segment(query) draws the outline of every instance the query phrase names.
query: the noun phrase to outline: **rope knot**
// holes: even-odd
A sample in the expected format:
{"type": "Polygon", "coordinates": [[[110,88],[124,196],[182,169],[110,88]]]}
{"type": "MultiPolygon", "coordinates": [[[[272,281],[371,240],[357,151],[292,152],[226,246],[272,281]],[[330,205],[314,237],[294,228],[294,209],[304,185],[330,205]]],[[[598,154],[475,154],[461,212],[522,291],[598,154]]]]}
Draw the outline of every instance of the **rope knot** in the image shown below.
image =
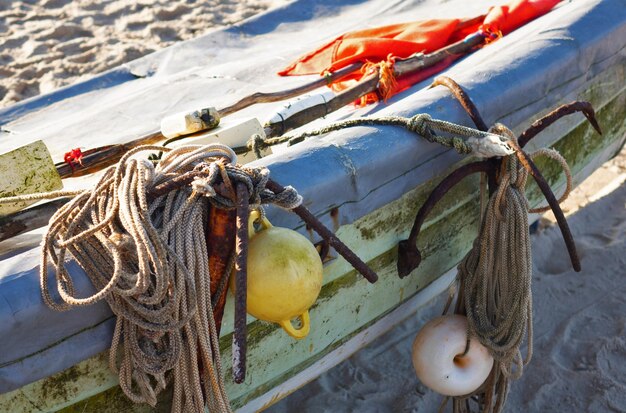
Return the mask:
{"type": "Polygon", "coordinates": [[[452,146],[458,153],[463,154],[469,154],[473,152],[473,148],[465,141],[462,139],[458,137],[453,137],[451,141],[452,146]]]}
{"type": "Polygon", "coordinates": [[[203,162],[195,166],[194,170],[208,173],[207,176],[199,177],[194,178],[191,184],[192,190],[203,196],[208,197],[212,197],[216,196],[216,192],[213,186],[220,171],[218,170],[220,169],[217,163],[213,162],[203,162]]]}
{"type": "Polygon", "coordinates": [[[210,183],[210,181],[208,178],[204,178],[196,177],[191,185],[194,192],[196,192],[203,196],[208,197],[212,197],[216,195],[216,191],[210,183]]]}
{"type": "Polygon", "coordinates": [[[278,193],[274,193],[268,190],[264,191],[262,198],[267,203],[272,203],[284,209],[290,210],[302,205],[303,199],[292,186],[286,186],[283,191],[278,193]]]}
{"type": "Polygon", "coordinates": [[[259,134],[253,134],[249,140],[248,140],[246,145],[249,150],[253,151],[258,159],[262,158],[261,150],[265,149],[268,146],[263,137],[259,134]]]}
{"type": "Polygon", "coordinates": [[[433,137],[432,132],[429,127],[428,124],[432,119],[430,115],[424,113],[420,113],[410,118],[407,124],[407,127],[410,131],[418,134],[430,141],[433,137]]]}
{"type": "Polygon", "coordinates": [[[259,207],[263,204],[274,204],[282,208],[290,210],[295,208],[302,203],[302,198],[293,187],[289,186],[285,187],[285,190],[279,193],[275,193],[267,189],[266,186],[270,176],[269,168],[263,167],[258,168],[232,168],[232,176],[229,169],[229,175],[234,182],[241,182],[247,185],[250,196],[249,203],[252,208],[259,207]]]}

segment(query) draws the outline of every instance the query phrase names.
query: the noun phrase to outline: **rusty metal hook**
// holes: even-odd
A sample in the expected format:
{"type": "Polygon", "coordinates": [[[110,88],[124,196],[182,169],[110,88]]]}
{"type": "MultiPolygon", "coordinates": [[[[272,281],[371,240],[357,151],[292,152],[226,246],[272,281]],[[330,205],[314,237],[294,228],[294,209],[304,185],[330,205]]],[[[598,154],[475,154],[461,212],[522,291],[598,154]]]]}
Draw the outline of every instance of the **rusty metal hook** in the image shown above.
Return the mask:
{"type": "Polygon", "coordinates": [[[518,138],[518,144],[522,148],[534,137],[549,126],[561,118],[568,115],[581,111],[593,127],[602,136],[602,130],[596,119],[594,110],[590,102],[582,101],[576,101],[568,104],[565,104],[557,108],[548,114],[532,123],[530,127],[521,134],[518,138]]]}
{"type": "Polygon", "coordinates": [[[460,167],[447,176],[436,186],[418,212],[416,217],[408,239],[400,241],[398,248],[398,255],[397,268],[400,278],[404,278],[420,265],[421,261],[421,254],[417,246],[416,241],[426,217],[447,192],[464,178],[474,173],[482,172],[489,173],[492,169],[492,165],[484,161],[480,161],[467,164],[460,167]]]}
{"type": "MultiPolygon", "coordinates": [[[[519,136],[516,155],[522,164],[529,172],[541,190],[556,218],[568,251],[573,268],[577,272],[581,270],[580,263],[575,243],[566,219],[558,201],[547,182],[540,172],[531,158],[522,149],[531,139],[561,117],[577,112],[583,113],[597,132],[602,133],[591,104],[587,102],[574,102],[561,106],[535,122],[519,136]]],[[[463,165],[448,176],[435,188],[417,214],[409,238],[400,242],[397,267],[401,279],[418,267],[421,261],[421,255],[416,244],[417,238],[426,217],[440,199],[455,185],[468,175],[478,172],[484,172],[488,175],[490,194],[494,190],[497,183],[497,174],[501,160],[497,159],[486,160],[463,165]]],[[[441,85],[447,87],[462,106],[479,130],[487,131],[488,127],[468,94],[451,78],[444,76],[438,76],[430,87],[441,85]]]]}
{"type": "MultiPolygon", "coordinates": [[[[567,248],[574,271],[581,271],[580,262],[572,234],[558,201],[547,182],[540,172],[531,158],[522,149],[532,138],[562,117],[577,112],[582,112],[595,129],[601,134],[601,129],[595,117],[595,112],[589,102],[576,101],[559,107],[545,116],[536,121],[518,137],[518,145],[516,156],[532,176],[541,190],[555,216],[567,248]]],[[[434,81],[432,86],[443,85],[450,89],[453,94],[480,130],[486,130],[487,127],[478,110],[467,93],[451,78],[444,76],[440,76],[434,81]]],[[[495,171],[488,173],[490,177],[490,192],[492,187],[491,182],[495,181],[495,171]]]]}
{"type": "Polygon", "coordinates": [[[484,121],[479,111],[467,93],[454,80],[447,76],[437,76],[429,87],[429,89],[440,85],[448,88],[464,109],[475,125],[477,129],[485,132],[488,130],[488,126],[484,121]]]}

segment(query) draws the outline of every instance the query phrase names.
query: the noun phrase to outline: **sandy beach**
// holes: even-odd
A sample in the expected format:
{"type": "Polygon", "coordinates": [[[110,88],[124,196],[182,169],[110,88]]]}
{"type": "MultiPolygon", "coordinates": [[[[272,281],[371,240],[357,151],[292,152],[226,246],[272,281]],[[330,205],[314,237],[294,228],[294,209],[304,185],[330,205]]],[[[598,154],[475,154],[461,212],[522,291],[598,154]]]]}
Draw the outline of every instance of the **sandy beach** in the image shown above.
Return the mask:
{"type": "MultiPolygon", "coordinates": [[[[626,184],[626,149],[605,164],[572,193],[563,208],[567,215],[582,258],[582,273],[572,271],[559,231],[551,214],[543,216],[532,238],[534,274],[533,281],[535,344],[533,360],[520,380],[513,383],[506,412],[626,412],[626,184]]],[[[79,0],[6,1],[0,2],[0,107],[5,107],[27,98],[52,91],[183,40],[194,38],[218,27],[229,25],[287,1],[283,0],[177,0],[173,1],[79,0]]],[[[416,378],[410,359],[412,340],[422,325],[441,312],[446,297],[440,296],[369,346],[270,408],[268,412],[437,412],[442,397],[423,386],[416,378]]]]}
{"type": "Polygon", "coordinates": [[[168,46],[178,41],[191,39],[216,28],[233,24],[282,3],[286,0],[210,0],[206,1],[190,0],[179,1],[81,0],[4,1],[0,2],[0,107],[62,87],[168,46]]]}

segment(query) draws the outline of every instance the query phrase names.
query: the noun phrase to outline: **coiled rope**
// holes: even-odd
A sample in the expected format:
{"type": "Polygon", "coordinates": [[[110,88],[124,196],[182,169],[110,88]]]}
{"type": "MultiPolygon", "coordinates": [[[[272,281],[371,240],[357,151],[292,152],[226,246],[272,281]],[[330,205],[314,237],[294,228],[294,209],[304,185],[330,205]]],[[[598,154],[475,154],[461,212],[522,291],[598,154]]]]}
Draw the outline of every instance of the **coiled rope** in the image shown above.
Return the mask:
{"type": "Polygon", "coordinates": [[[237,155],[227,146],[214,144],[205,146],[185,146],[173,149],[156,146],[143,146],[128,152],[115,167],[107,170],[92,190],[82,192],[55,213],[43,241],[40,281],[45,304],[58,311],[86,305],[105,299],[117,317],[109,361],[111,368],[118,373],[121,388],[132,401],[156,406],[158,394],[173,381],[172,412],[204,412],[205,406],[212,412],[230,412],[230,404],[224,388],[220,352],[210,293],[210,277],[209,262],[205,238],[209,202],[221,208],[234,208],[234,200],[219,194],[214,187],[219,183],[234,185],[244,183],[250,188],[250,204],[273,203],[285,208],[293,208],[303,201],[290,186],[278,195],[264,188],[270,174],[266,168],[245,168],[235,165],[237,155]],[[66,267],[66,260],[71,257],[77,260],[98,292],[86,298],[77,297],[72,278],[66,267]],[[178,176],[195,173],[191,186],[180,186],[153,197],[158,188],[168,187],[178,176]],[[140,152],[155,150],[167,152],[158,165],[135,156],[140,152]],[[55,301],[50,292],[51,283],[58,291],[60,302],[55,301]],[[49,281],[49,274],[54,274],[54,284],[49,281]]]}
{"type": "MultiPolygon", "coordinates": [[[[495,362],[489,377],[481,387],[471,394],[453,398],[454,413],[465,413],[470,411],[467,401],[473,397],[479,396],[478,401],[485,413],[500,413],[504,407],[510,383],[522,375],[524,366],[529,363],[533,353],[532,300],[531,280],[532,276],[531,242],[528,227],[528,213],[545,211],[542,207],[530,211],[525,193],[528,173],[516,156],[509,156],[503,159],[504,166],[501,172],[497,189],[488,200],[482,219],[479,234],[470,251],[458,266],[457,281],[460,285],[456,313],[466,314],[468,322],[468,337],[475,337],[489,350],[495,362]],[[524,359],[521,354],[520,347],[527,336],[527,353],[524,359]]],[[[571,173],[564,158],[555,150],[541,149],[530,156],[544,155],[556,160],[562,166],[566,176],[566,189],[559,202],[567,198],[572,186],[571,173]]],[[[514,140],[511,130],[500,130],[514,140]]],[[[450,290],[451,298],[457,289],[450,290]]]]}

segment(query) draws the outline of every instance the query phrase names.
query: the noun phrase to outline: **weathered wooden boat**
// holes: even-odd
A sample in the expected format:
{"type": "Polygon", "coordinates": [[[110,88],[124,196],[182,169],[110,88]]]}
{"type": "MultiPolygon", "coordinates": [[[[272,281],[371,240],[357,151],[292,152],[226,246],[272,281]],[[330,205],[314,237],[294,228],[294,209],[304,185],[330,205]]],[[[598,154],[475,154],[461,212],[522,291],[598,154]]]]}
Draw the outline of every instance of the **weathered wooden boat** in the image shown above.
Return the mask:
{"type": "MultiPolygon", "coordinates": [[[[419,139],[405,130],[388,126],[351,128],[306,141],[253,162],[268,166],[275,179],[298,188],[307,206],[324,222],[337,229],[337,235],[381,275],[377,283],[369,285],[340,257],[325,263],[323,291],[311,312],[311,335],[297,342],[277,327],[249,317],[248,373],[244,384],[235,384],[227,373],[227,390],[234,407],[244,411],[262,410],[352,354],[446,288],[454,276],[454,267],[470,247],[478,226],[478,178],[468,179],[452,191],[430,216],[419,240],[424,259],[420,268],[402,280],[396,274],[397,243],[407,235],[418,207],[443,176],[463,161],[457,153],[419,139]]],[[[296,1],[245,22],[166,49],[73,86],[0,110],[0,150],[4,151],[42,138],[56,160],[71,148],[124,142],[153,130],[163,116],[173,112],[228,104],[258,89],[276,90],[303,83],[303,78],[277,78],[274,73],[289,60],[321,43],[319,27],[325,27],[324,36],[332,37],[358,27],[441,16],[480,13],[489,2],[385,0],[356,1],[296,1]]],[[[445,72],[469,92],[488,123],[502,122],[518,133],[559,104],[575,100],[591,101],[604,132],[600,137],[581,116],[570,117],[551,126],[530,144],[533,148],[553,146],[567,159],[577,183],[620,150],[626,138],[626,3],[622,0],[591,0],[564,3],[548,14],[463,59],[445,72]]],[[[54,411],[99,412],[148,411],[150,407],[133,404],[123,395],[105,361],[112,334],[113,316],[104,302],[59,314],[46,307],[40,297],[38,277],[40,229],[0,242],[0,412],[54,411]]],[[[362,108],[346,107],[304,128],[311,128],[329,121],[368,114],[410,116],[420,113],[470,126],[470,120],[444,88],[425,89],[427,80],[380,104],[362,108]]],[[[228,302],[220,341],[224,365],[231,365],[232,304],[228,302]]],[[[274,223],[308,233],[297,217],[271,208],[267,213],[274,223]]],[[[566,179],[547,161],[540,164],[544,174],[558,194],[566,179]]],[[[267,117],[276,104],[261,104],[240,112],[235,118],[267,117]]],[[[87,177],[68,180],[65,187],[86,187],[94,178],[87,177]]],[[[92,290],[85,276],[77,288],[86,294],[92,290]]],[[[541,202],[538,190],[528,195],[533,205],[541,202]]],[[[169,411],[166,398],[157,410],[169,411]]]]}

